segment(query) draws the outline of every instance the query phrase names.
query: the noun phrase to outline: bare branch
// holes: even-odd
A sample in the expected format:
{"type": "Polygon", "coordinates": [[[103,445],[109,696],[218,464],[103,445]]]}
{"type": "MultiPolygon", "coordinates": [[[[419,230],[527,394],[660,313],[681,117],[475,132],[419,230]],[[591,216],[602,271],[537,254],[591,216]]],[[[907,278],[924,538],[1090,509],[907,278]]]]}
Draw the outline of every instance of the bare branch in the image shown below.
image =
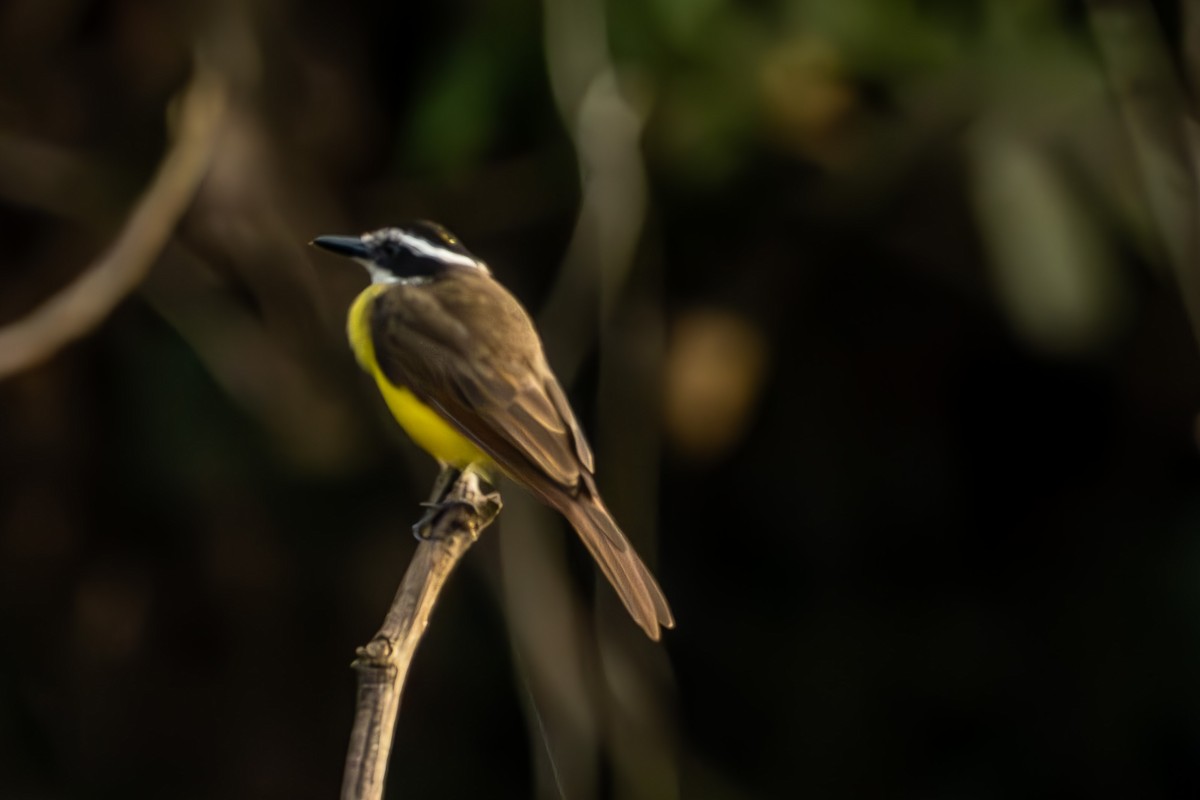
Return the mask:
{"type": "Polygon", "coordinates": [[[355,720],[348,752],[341,796],[343,800],[381,800],[404,681],[440,592],[456,564],[500,511],[500,495],[482,493],[476,473],[446,468],[438,478],[426,516],[413,528],[422,538],[380,630],[368,644],[358,649],[354,665],[359,677],[355,720]]]}
{"type": "Polygon", "coordinates": [[[198,59],[195,74],[179,103],[176,138],[151,183],[130,214],[127,223],[109,249],[77,279],[25,317],[0,331],[0,378],[41,363],[70,342],[92,330],[143,279],[169,239],[189,205],[209,165],[226,103],[226,93],[221,80],[198,59]]]}

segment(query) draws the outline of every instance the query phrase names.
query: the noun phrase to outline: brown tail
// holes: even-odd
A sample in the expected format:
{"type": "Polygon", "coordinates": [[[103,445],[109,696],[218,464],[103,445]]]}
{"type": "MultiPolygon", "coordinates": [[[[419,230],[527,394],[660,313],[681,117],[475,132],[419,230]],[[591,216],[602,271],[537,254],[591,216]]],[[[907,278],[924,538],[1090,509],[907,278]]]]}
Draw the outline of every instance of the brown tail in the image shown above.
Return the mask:
{"type": "Polygon", "coordinates": [[[573,526],[635,620],[652,640],[660,640],[660,628],[674,628],[674,619],[666,599],[657,582],[599,499],[584,495],[577,497],[562,497],[555,504],[573,526]]]}

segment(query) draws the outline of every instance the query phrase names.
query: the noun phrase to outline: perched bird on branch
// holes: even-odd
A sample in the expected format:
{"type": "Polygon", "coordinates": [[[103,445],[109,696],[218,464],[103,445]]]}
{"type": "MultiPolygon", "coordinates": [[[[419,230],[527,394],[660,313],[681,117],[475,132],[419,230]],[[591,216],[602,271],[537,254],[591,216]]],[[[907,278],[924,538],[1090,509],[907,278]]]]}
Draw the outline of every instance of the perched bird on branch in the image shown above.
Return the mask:
{"type": "Polygon", "coordinates": [[[675,625],[670,609],[658,584],[604,505],[595,483],[593,454],[558,381],[549,368],[539,337],[527,312],[458,238],[436,223],[416,222],[402,227],[386,228],[361,236],[319,236],[312,244],[360,262],[369,272],[372,282],[353,302],[347,320],[348,339],[360,364],[375,379],[392,414],[414,442],[443,464],[493,477],[495,467],[567,517],[637,623],[656,641],[662,628],[675,625]]]}

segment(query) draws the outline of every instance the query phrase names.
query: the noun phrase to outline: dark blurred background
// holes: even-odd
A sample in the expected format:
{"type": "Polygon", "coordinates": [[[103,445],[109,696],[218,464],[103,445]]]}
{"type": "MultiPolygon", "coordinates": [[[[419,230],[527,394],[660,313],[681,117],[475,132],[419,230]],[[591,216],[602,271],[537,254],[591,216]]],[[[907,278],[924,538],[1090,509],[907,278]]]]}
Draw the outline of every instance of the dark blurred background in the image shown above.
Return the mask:
{"type": "Polygon", "coordinates": [[[1200,73],[1197,3],[911,0],[498,0],[416,4],[274,0],[6,0],[0,4],[0,611],[0,798],[316,798],[336,795],[354,704],[353,650],[377,629],[414,546],[409,530],[435,469],[397,430],[345,346],[341,322],[365,275],[304,245],[310,238],[431,217],[454,229],[539,318],[548,351],[597,447],[601,489],[672,599],[679,626],[655,646],[632,625],[565,525],[511,488],[502,517],[452,578],[416,660],[401,713],[389,787],[392,797],[851,798],[1200,797],[1200,361],[1188,309],[1200,311],[1200,218],[1194,193],[1191,89],[1200,73]]]}

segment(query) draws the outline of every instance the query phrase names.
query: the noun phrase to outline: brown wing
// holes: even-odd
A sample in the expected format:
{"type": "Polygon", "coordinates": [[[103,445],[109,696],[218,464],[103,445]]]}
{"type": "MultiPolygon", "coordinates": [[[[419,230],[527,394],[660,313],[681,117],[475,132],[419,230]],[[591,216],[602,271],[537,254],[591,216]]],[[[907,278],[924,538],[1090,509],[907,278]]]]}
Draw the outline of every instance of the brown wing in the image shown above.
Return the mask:
{"type": "Polygon", "coordinates": [[[431,406],[495,460],[505,473],[566,515],[636,620],[656,640],[660,625],[670,627],[674,623],[662,592],[600,500],[593,478],[594,457],[559,384],[546,364],[539,338],[524,308],[499,284],[484,274],[464,271],[423,284],[399,284],[382,293],[374,303],[372,328],[376,355],[385,374],[431,406]]]}
{"type": "MultiPolygon", "coordinates": [[[[540,341],[528,316],[514,298],[492,278],[464,270],[450,278],[422,284],[399,284],[382,293],[374,303],[372,329],[376,355],[385,374],[396,383],[409,388],[421,399],[441,412],[490,454],[506,442],[535,468],[563,488],[571,489],[591,479],[592,454],[561,389],[545,362],[540,341]]],[[[513,476],[521,480],[524,469],[513,476]]]]}

